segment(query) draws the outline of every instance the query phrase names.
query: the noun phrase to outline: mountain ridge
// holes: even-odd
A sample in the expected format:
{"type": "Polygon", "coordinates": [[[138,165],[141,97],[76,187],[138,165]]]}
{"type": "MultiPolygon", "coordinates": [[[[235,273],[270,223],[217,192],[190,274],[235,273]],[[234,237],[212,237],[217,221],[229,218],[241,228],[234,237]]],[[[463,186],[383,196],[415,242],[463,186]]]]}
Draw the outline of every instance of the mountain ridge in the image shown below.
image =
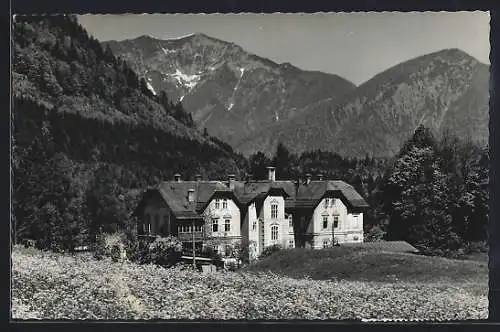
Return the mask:
{"type": "MultiPolygon", "coordinates": [[[[138,73],[150,81],[155,81],[150,67],[161,66],[162,62],[170,63],[176,69],[169,74],[184,84],[179,95],[176,87],[166,86],[169,95],[180,100],[193,117],[198,126],[207,128],[209,132],[227,142],[239,152],[248,155],[262,150],[270,154],[281,141],[294,152],[298,153],[309,150],[322,149],[348,156],[363,156],[367,154],[385,157],[395,153],[421,122],[428,126],[438,135],[448,129],[482,143],[487,139],[487,98],[484,93],[488,66],[458,48],[443,49],[416,57],[397,64],[377,74],[357,87],[353,84],[334,74],[303,70],[286,62],[280,64],[247,52],[237,44],[228,42],[199,33],[164,41],[149,37],[150,44],[140,56],[135,56],[117,44],[109,46],[120,56],[125,56],[138,73]],[[201,55],[212,41],[220,46],[215,50],[217,67],[203,77],[191,73],[182,77],[180,73],[190,66],[191,56],[201,58],[199,65],[204,71],[208,68],[202,62],[212,58],[208,55],[201,55]],[[166,42],[174,48],[169,52],[182,54],[179,59],[157,56],[148,62],[148,51],[158,55],[160,48],[151,46],[151,41],[155,43],[166,42]],[[245,60],[251,63],[254,59],[259,64],[245,68],[245,60]]],[[[127,40],[127,44],[136,42],[138,38],[127,40]]]]}
{"type": "Polygon", "coordinates": [[[139,45],[144,41],[137,38],[120,42],[104,43],[118,56],[122,57],[143,77],[149,82],[154,90],[164,90],[173,100],[180,100],[201,128],[206,128],[210,134],[217,136],[232,145],[252,134],[260,127],[292,117],[300,113],[305,106],[320,99],[333,98],[355,88],[354,84],[337,75],[314,71],[306,71],[285,62],[281,64],[245,51],[241,46],[201,34],[194,34],[184,38],[173,40],[161,40],[147,37],[147,45],[139,45]]]}

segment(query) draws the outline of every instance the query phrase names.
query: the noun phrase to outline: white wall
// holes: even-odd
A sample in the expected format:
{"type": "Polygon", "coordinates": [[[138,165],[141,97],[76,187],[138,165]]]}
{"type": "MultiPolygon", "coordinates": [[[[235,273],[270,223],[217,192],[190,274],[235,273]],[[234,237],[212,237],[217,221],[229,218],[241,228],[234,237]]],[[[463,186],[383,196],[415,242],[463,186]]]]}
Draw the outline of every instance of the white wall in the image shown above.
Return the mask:
{"type": "Polygon", "coordinates": [[[323,248],[323,242],[328,241],[330,247],[334,237],[339,243],[350,242],[363,242],[363,220],[362,214],[358,214],[358,224],[354,226],[354,219],[352,214],[348,213],[346,205],[345,205],[340,198],[324,197],[315,209],[313,215],[313,219],[309,227],[308,232],[314,235],[313,248],[318,249],[323,248]],[[323,227],[323,216],[327,216],[328,220],[328,226],[325,230],[323,227]],[[333,228],[334,220],[334,215],[338,215],[339,219],[337,228],[333,228]],[[329,201],[327,206],[325,206],[325,200],[328,199],[329,201]],[[334,198],[333,205],[331,203],[334,198]]]}
{"type": "Polygon", "coordinates": [[[288,243],[289,235],[288,219],[285,219],[285,202],[283,196],[267,196],[264,201],[259,216],[264,222],[264,242],[261,250],[266,247],[276,244],[283,245],[281,246],[286,247],[288,243]],[[278,226],[278,240],[271,240],[271,227],[275,225],[278,226]],[[271,206],[275,202],[278,206],[278,213],[277,218],[271,218],[271,206]]]}
{"type": "Polygon", "coordinates": [[[254,243],[254,247],[250,249],[250,258],[255,260],[260,253],[262,249],[259,242],[259,223],[256,208],[255,201],[254,203],[249,204],[247,213],[245,217],[244,226],[247,230],[248,237],[246,238],[250,243],[254,243]],[[256,226],[253,230],[254,221],[256,226]]]}
{"type": "Polygon", "coordinates": [[[215,218],[219,218],[218,229],[217,233],[212,232],[212,225],[210,221],[206,226],[210,228],[207,234],[211,234],[212,237],[221,238],[241,238],[241,220],[239,207],[237,205],[231,198],[227,198],[227,208],[223,208],[223,199],[219,199],[219,208],[217,209],[215,208],[216,200],[212,199],[206,208],[204,212],[205,214],[209,215],[211,219],[215,218]],[[225,231],[225,220],[227,219],[231,220],[229,233],[225,231]]]}

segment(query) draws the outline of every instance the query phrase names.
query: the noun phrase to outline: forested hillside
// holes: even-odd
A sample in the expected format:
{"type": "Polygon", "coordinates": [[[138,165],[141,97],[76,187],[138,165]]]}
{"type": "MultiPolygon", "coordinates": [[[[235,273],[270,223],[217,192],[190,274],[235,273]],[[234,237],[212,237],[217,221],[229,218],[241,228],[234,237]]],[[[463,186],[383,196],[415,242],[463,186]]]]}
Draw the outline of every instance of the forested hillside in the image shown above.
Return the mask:
{"type": "Polygon", "coordinates": [[[79,25],[73,16],[16,16],[13,29],[14,46],[12,79],[13,83],[13,199],[16,239],[36,238],[47,247],[69,247],[94,235],[98,228],[113,229],[130,221],[129,216],[134,204],[130,201],[145,187],[180,172],[185,179],[198,173],[211,178],[223,178],[230,172],[240,174],[245,160],[234,153],[228,145],[201,133],[194,127],[191,117],[183,111],[181,104],[173,104],[165,94],[153,95],[125,62],[114,57],[110,50],[106,50],[79,25]]]}

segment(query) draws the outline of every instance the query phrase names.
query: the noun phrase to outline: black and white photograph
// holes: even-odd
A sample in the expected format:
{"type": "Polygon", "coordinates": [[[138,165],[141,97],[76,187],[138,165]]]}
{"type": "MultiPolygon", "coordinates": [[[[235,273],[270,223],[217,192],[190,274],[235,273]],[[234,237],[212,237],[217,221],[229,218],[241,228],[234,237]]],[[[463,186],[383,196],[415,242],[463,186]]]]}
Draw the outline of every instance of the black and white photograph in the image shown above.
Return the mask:
{"type": "Polygon", "coordinates": [[[16,321],[73,320],[110,321],[319,321],[474,321],[488,319],[488,260],[489,186],[490,14],[486,11],[433,12],[374,12],[163,14],[101,14],[13,15],[11,31],[11,227],[10,318],[16,321]]]}

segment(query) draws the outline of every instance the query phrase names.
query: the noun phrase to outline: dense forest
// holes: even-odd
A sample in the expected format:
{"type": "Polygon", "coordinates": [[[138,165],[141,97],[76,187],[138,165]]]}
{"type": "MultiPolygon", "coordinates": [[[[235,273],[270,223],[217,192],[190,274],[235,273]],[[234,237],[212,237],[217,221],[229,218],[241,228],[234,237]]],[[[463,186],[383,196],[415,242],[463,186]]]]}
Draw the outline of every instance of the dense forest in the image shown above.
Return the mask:
{"type": "Polygon", "coordinates": [[[235,153],[229,145],[199,130],[180,103],[173,104],[164,92],[154,95],[129,67],[86,33],[73,16],[49,16],[29,17],[17,16],[14,24],[12,165],[13,173],[13,240],[34,239],[39,247],[55,250],[73,250],[75,246],[92,242],[98,233],[124,230],[133,234],[136,222],[131,213],[142,190],[179,172],[185,178],[192,178],[197,172],[207,179],[225,179],[230,172],[242,179],[246,173],[252,173],[254,179],[266,178],[266,166],[276,165],[278,179],[296,179],[307,173],[322,173],[326,179],[341,179],[353,185],[371,206],[365,214],[365,239],[370,240],[393,239],[406,240],[428,254],[455,255],[469,251],[477,244],[485,241],[488,216],[488,150],[448,134],[438,139],[421,126],[393,159],[375,159],[370,157],[349,159],[330,152],[312,151],[294,155],[281,143],[271,159],[259,151],[247,159],[235,153]]]}
{"type": "Polygon", "coordinates": [[[156,97],[128,66],[125,62],[113,56],[109,49],[104,50],[98,41],[88,35],[72,16],[17,16],[13,28],[14,50],[12,79],[13,83],[12,142],[14,239],[34,238],[43,247],[70,249],[93,238],[98,229],[110,231],[129,223],[131,202],[147,186],[157,184],[160,180],[169,179],[177,172],[181,172],[184,178],[191,178],[198,173],[207,178],[225,178],[228,173],[243,174],[246,162],[244,158],[234,153],[230,146],[199,131],[180,103],[173,104],[163,92],[156,97]]]}

